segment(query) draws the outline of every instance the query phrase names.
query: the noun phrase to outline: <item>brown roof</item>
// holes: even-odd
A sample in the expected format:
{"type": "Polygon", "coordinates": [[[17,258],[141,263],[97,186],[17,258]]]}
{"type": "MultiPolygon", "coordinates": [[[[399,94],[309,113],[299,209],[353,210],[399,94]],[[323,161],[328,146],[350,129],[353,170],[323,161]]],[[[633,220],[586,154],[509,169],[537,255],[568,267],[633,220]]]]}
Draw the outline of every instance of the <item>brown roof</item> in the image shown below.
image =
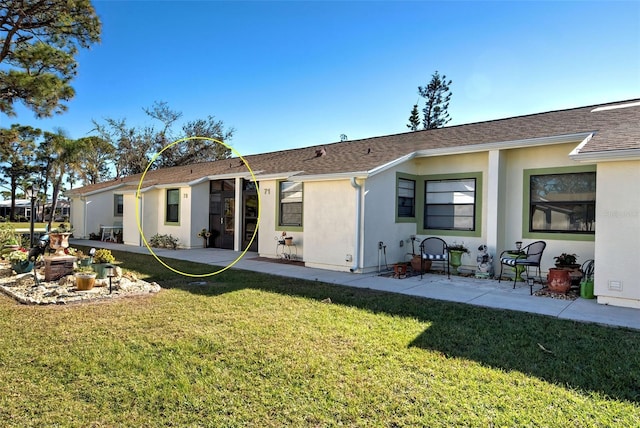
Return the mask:
{"type": "MultiPolygon", "coordinates": [[[[305,175],[315,175],[347,173],[368,171],[419,150],[457,148],[476,145],[587,133],[594,133],[594,137],[580,149],[580,153],[606,152],[630,149],[640,149],[640,99],[618,102],[461,125],[329,144],[246,156],[244,158],[256,175],[276,174],[298,171],[305,175]],[[605,106],[627,106],[623,108],[596,110],[605,106]],[[325,156],[317,156],[316,151],[325,148],[325,156]]],[[[150,171],[145,175],[145,182],[156,184],[187,183],[210,175],[237,174],[248,173],[247,169],[240,159],[232,158],[217,161],[150,171]]],[[[119,184],[137,185],[140,175],[82,187],[71,192],[76,194],[92,192],[119,184]]]]}

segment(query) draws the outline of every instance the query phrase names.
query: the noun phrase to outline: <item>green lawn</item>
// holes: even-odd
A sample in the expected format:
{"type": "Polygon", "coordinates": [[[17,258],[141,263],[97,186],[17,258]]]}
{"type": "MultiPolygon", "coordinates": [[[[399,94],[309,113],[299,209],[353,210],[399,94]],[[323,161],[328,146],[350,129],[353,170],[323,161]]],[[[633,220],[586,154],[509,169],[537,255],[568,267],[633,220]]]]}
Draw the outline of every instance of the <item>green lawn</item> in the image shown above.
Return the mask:
{"type": "MultiPolygon", "coordinates": [[[[640,422],[640,332],[571,322],[522,313],[494,310],[240,271],[229,271],[211,278],[208,285],[189,285],[194,279],[179,276],[160,266],[149,256],[113,252],[124,266],[168,288],[155,296],[84,305],[44,307],[23,306],[0,296],[0,418],[4,426],[210,426],[214,427],[349,426],[395,427],[404,426],[637,426],[640,422]]],[[[210,272],[212,267],[171,260],[170,265],[183,271],[210,272]]]]}

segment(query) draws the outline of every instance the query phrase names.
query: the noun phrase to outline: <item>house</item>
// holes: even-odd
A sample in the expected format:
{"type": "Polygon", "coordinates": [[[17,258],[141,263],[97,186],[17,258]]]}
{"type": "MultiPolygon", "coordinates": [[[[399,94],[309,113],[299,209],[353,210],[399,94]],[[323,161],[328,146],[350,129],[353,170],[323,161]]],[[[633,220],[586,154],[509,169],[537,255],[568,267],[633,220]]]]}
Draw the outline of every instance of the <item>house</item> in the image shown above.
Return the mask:
{"type": "MultiPolygon", "coordinates": [[[[565,252],[578,254],[578,263],[595,258],[595,292],[599,303],[640,308],[640,99],[406,133],[247,156],[148,172],[142,181],[139,175],[83,187],[69,192],[72,199],[72,220],[77,236],[86,237],[99,231],[101,225],[122,224],[125,245],[143,245],[140,230],[147,240],[155,234],[172,234],[184,248],[203,247],[198,232],[205,228],[214,232],[207,245],[239,251],[248,248],[266,257],[278,257],[283,248],[277,244],[283,232],[294,238],[295,256],[311,267],[357,273],[376,271],[381,264],[406,260],[425,236],[438,236],[450,243],[463,243],[473,251],[485,243],[494,256],[520,242],[547,241],[542,263],[543,273],[555,263],[553,257],[565,252]],[[260,212],[258,230],[252,242],[260,212]]],[[[473,271],[476,265],[476,252],[463,257],[463,267],[473,271]]]]}

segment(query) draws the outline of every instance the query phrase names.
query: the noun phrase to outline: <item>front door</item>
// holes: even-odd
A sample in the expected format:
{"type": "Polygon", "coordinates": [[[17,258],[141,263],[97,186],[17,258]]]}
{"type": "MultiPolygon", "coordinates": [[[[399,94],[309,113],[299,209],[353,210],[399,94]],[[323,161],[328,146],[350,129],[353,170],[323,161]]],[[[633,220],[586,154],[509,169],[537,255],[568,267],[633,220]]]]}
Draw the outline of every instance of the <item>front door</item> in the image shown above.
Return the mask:
{"type": "Polygon", "coordinates": [[[211,182],[210,193],[209,216],[209,227],[212,232],[212,236],[209,241],[209,247],[228,249],[234,249],[235,217],[235,185],[234,180],[216,180],[211,182]]]}

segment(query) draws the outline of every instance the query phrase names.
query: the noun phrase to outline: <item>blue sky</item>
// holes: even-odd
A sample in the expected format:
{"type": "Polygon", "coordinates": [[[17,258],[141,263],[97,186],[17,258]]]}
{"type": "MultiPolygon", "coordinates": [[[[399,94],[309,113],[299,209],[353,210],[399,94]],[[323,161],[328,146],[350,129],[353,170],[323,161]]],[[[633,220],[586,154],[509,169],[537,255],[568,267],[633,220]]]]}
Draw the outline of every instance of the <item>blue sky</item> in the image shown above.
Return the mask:
{"type": "Polygon", "coordinates": [[[547,2],[415,1],[233,2],[205,1],[94,1],[103,24],[102,43],[78,54],[79,73],[73,84],[77,93],[65,114],[37,121],[31,112],[19,107],[17,117],[0,116],[0,126],[6,127],[13,123],[30,124],[49,131],[59,126],[75,139],[90,134],[93,119],[126,118],[130,126],[154,124],[141,110],[156,101],[166,101],[172,108],[183,112],[184,121],[212,115],[237,131],[231,143],[242,155],[335,142],[345,133],[350,140],[404,132],[412,105],[418,100],[417,86],[427,84],[435,70],[453,80],[450,113],[453,125],[640,97],[640,2],[557,1],[547,2]]]}

